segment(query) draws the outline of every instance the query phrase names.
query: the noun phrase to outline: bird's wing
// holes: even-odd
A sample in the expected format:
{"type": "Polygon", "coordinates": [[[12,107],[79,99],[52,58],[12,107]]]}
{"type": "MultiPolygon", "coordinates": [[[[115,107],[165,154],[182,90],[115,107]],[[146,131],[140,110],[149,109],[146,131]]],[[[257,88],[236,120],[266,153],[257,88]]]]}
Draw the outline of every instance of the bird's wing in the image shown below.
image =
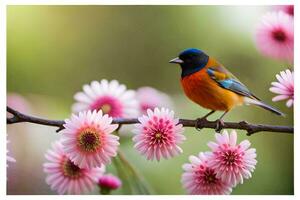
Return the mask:
{"type": "Polygon", "coordinates": [[[248,97],[257,99],[260,100],[255,95],[251,93],[247,87],[242,83],[231,73],[224,67],[222,66],[212,66],[214,67],[209,67],[207,70],[208,75],[222,87],[229,90],[241,95],[248,97]]]}

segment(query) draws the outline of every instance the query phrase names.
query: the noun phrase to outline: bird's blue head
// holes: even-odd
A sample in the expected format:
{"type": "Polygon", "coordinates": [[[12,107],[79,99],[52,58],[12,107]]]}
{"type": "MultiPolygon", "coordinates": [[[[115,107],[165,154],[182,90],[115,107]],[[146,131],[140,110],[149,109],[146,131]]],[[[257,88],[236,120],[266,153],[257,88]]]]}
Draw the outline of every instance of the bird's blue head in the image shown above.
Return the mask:
{"type": "Polygon", "coordinates": [[[182,71],[181,76],[182,78],[186,76],[194,73],[199,71],[200,70],[205,67],[208,62],[209,58],[209,56],[202,51],[198,49],[194,48],[190,48],[181,52],[178,57],[173,59],[168,62],[178,64],[181,66],[182,71]]]}

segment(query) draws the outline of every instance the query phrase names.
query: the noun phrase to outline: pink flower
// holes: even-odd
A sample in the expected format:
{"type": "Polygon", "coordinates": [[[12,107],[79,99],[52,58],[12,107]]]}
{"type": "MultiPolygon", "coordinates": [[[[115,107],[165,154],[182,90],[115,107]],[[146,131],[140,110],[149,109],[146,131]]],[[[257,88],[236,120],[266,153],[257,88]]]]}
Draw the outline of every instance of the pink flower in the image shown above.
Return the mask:
{"type": "Polygon", "coordinates": [[[144,115],[138,119],[140,123],[135,125],[135,129],[133,131],[136,135],[132,138],[135,144],[134,146],[141,154],[146,156],[149,161],[155,159],[159,161],[162,156],[166,159],[174,156],[178,154],[182,153],[182,149],[178,145],[184,141],[186,137],[182,134],[184,130],[182,124],[178,124],[179,120],[174,118],[174,112],[164,108],[159,109],[155,107],[154,112],[149,109],[147,110],[148,116],[144,115]]]}
{"type": "Polygon", "coordinates": [[[256,150],[253,148],[249,148],[251,144],[248,140],[243,140],[240,144],[236,145],[237,139],[237,134],[234,129],[229,136],[228,133],[225,129],[222,134],[216,133],[215,136],[217,143],[213,142],[209,142],[208,145],[212,151],[212,156],[209,161],[209,166],[217,172],[216,177],[221,179],[221,180],[230,184],[234,187],[239,183],[243,183],[243,179],[249,179],[251,176],[251,172],[253,172],[255,168],[256,162],[257,164],[256,157],[256,150]]]}
{"type": "Polygon", "coordinates": [[[281,71],[280,74],[277,74],[276,77],[278,81],[279,82],[273,82],[271,83],[273,87],[270,88],[270,91],[276,94],[279,94],[272,99],[272,101],[278,101],[288,99],[286,105],[287,107],[291,107],[293,105],[294,101],[294,72],[292,72],[289,70],[284,70],[286,71],[281,71]]]}
{"type": "Polygon", "coordinates": [[[155,110],[154,109],[154,108],[159,107],[159,108],[163,107],[171,109],[173,106],[172,107],[172,102],[168,95],[157,90],[151,87],[141,87],[137,90],[136,95],[139,102],[140,108],[140,112],[144,114],[147,114],[147,109],[155,110]]]}
{"type": "Polygon", "coordinates": [[[206,153],[200,152],[198,157],[194,156],[190,156],[189,159],[191,163],[187,163],[183,165],[184,172],[181,179],[183,186],[189,194],[198,195],[223,195],[232,193],[232,188],[230,184],[221,180],[221,179],[216,177],[216,170],[215,170],[208,166],[208,160],[210,159],[210,155],[207,151],[206,153]]]}
{"type": "Polygon", "coordinates": [[[81,168],[76,165],[68,158],[64,152],[63,147],[61,141],[57,141],[52,144],[52,149],[48,150],[45,155],[47,162],[43,164],[44,170],[47,175],[46,179],[46,183],[51,186],[51,189],[57,191],[58,194],[82,194],[87,192],[92,191],[98,180],[103,174],[105,170],[104,164],[102,167],[90,168],[92,169],[81,168]]]}
{"type": "Polygon", "coordinates": [[[64,150],[66,154],[74,164],[78,165],[81,168],[85,168],[100,167],[101,165],[110,163],[111,157],[116,156],[119,143],[119,137],[112,134],[110,134],[118,128],[118,124],[112,124],[112,118],[107,115],[103,115],[101,110],[98,111],[94,110],[93,112],[89,111],[80,112],[78,115],[72,115],[71,119],[66,119],[64,125],[65,129],[62,132],[62,142],[64,150]]]}
{"type": "Polygon", "coordinates": [[[77,112],[89,110],[102,110],[104,114],[108,114],[110,116],[114,118],[121,117],[134,117],[138,116],[138,103],[135,97],[135,92],[132,90],[126,90],[126,85],[120,84],[116,80],[108,81],[104,79],[100,82],[96,81],[92,81],[90,85],[83,85],[83,92],[76,93],[74,97],[77,102],[72,106],[73,112],[77,112]]]}
{"type": "MultiPolygon", "coordinates": [[[[8,106],[18,111],[23,113],[30,114],[31,112],[31,108],[29,103],[26,98],[20,95],[21,94],[13,93],[8,93],[7,96],[7,106],[8,106]]],[[[11,117],[13,116],[9,113],[7,113],[7,117],[11,117]]]]}
{"type": "MultiPolygon", "coordinates": [[[[16,162],[16,160],[12,157],[8,155],[6,157],[7,163],[10,162],[16,162]]],[[[11,141],[7,140],[7,144],[11,141]]],[[[9,153],[8,149],[7,151],[7,155],[9,153]]],[[[8,163],[7,166],[8,168],[8,163]]]]}
{"type": "Polygon", "coordinates": [[[102,192],[106,192],[111,190],[115,190],[119,188],[122,184],[121,180],[117,177],[111,174],[108,174],[101,176],[98,182],[98,184],[100,187],[102,192]]]}
{"type": "Polygon", "coordinates": [[[275,9],[279,11],[282,11],[290,15],[290,16],[294,16],[294,5],[278,5],[280,6],[275,6],[275,9]]]}
{"type": "Polygon", "coordinates": [[[287,60],[292,62],[294,57],[294,23],[293,18],[284,12],[280,11],[281,12],[271,12],[264,15],[261,22],[258,26],[256,32],[256,41],[257,47],[261,53],[265,55],[276,59],[280,59],[287,60]]]}

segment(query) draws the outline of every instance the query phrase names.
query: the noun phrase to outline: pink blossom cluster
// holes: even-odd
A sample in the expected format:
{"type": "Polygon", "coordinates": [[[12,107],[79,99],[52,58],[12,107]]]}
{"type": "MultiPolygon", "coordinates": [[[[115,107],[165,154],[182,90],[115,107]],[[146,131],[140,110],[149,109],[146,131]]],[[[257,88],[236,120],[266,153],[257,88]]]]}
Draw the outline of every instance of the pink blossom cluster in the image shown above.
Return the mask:
{"type": "MultiPolygon", "coordinates": [[[[144,87],[137,90],[127,90],[126,86],[115,80],[109,81],[104,79],[100,81],[93,81],[89,84],[83,86],[83,91],[76,93],[74,97],[76,101],[72,107],[74,114],[70,118],[65,120],[64,129],[61,131],[62,135],[61,139],[53,144],[51,149],[47,152],[46,157],[47,161],[44,165],[44,170],[47,175],[46,182],[59,194],[81,194],[92,190],[95,185],[102,187],[101,192],[108,192],[121,186],[121,181],[112,175],[104,175],[106,165],[111,163],[111,159],[117,155],[119,143],[119,136],[113,133],[118,129],[118,124],[112,124],[113,118],[132,118],[137,117],[140,113],[144,113],[144,109],[172,105],[167,95],[152,88],[148,87],[144,87]]],[[[182,125],[176,125],[178,121],[170,119],[166,122],[167,128],[162,130],[161,137],[166,138],[173,149],[166,145],[161,154],[155,153],[156,158],[174,156],[182,151],[176,144],[185,138],[180,134],[182,131],[182,125]],[[164,134],[170,134],[166,137],[164,134]]],[[[171,118],[175,113],[164,110],[162,114],[169,114],[171,118]]],[[[153,154],[148,158],[154,158],[153,154]]]]}
{"type": "MultiPolygon", "coordinates": [[[[183,165],[184,172],[181,181],[188,194],[221,195],[231,193],[233,188],[238,184],[242,184],[244,180],[250,178],[257,162],[256,157],[256,150],[250,147],[250,142],[245,140],[238,144],[236,131],[232,131],[229,135],[227,131],[223,131],[223,134],[215,133],[216,141],[207,143],[212,152],[200,152],[198,156],[189,156],[190,163],[183,165]]],[[[138,118],[140,123],[136,124],[133,131],[135,135],[133,138],[134,146],[139,153],[143,155],[149,160],[153,160],[168,159],[182,153],[182,149],[179,145],[186,139],[183,133],[183,128],[178,119],[174,117],[174,112],[164,108],[160,109],[156,108],[153,110],[147,109],[147,115],[138,118]]]]}
{"type": "Polygon", "coordinates": [[[227,131],[223,131],[222,135],[216,132],[215,136],[216,142],[209,141],[208,145],[212,152],[200,152],[198,156],[190,156],[189,159],[190,163],[183,164],[183,172],[181,181],[184,187],[189,194],[217,195],[230,194],[233,188],[238,184],[242,184],[245,179],[250,179],[257,163],[256,156],[256,150],[253,148],[249,148],[251,143],[247,140],[242,141],[241,143],[237,144],[237,135],[236,131],[232,131],[229,135],[227,131]]]}

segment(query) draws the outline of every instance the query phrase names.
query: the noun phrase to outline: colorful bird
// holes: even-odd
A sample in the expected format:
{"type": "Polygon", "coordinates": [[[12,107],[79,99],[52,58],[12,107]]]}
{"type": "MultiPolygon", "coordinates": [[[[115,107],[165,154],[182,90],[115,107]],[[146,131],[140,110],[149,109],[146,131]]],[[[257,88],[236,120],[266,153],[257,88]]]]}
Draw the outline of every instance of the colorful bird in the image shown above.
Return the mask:
{"type": "Polygon", "coordinates": [[[216,111],[225,111],[217,121],[216,131],[220,131],[224,125],[223,118],[228,112],[238,105],[251,104],[261,107],[278,115],[285,116],[282,112],[263,102],[257,97],[242,83],[220,63],[199,49],[191,48],[180,53],[179,57],[170,60],[169,63],[179,64],[182,70],[181,75],[181,84],[186,95],[193,101],[199,105],[211,111],[203,117],[197,120],[198,124],[201,120],[205,119],[216,111]]]}

